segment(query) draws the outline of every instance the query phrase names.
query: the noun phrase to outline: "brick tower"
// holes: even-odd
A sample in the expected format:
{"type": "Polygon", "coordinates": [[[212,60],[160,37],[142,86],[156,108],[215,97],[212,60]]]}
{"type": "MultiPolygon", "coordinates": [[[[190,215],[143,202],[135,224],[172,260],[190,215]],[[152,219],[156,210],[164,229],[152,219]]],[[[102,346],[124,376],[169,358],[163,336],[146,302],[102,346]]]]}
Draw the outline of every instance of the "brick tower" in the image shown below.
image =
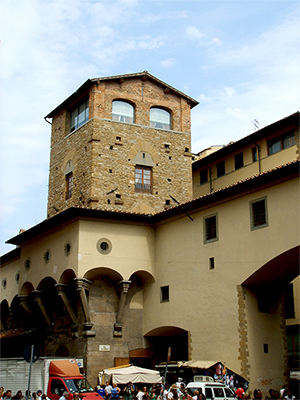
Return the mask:
{"type": "Polygon", "coordinates": [[[88,80],[75,92],[45,117],[52,120],[52,125],[48,204],[48,218],[70,207],[80,207],[151,214],[169,207],[173,203],[170,195],[180,202],[188,201],[192,196],[190,111],[198,102],[145,71],[140,73],[115,76],[88,80]]]}

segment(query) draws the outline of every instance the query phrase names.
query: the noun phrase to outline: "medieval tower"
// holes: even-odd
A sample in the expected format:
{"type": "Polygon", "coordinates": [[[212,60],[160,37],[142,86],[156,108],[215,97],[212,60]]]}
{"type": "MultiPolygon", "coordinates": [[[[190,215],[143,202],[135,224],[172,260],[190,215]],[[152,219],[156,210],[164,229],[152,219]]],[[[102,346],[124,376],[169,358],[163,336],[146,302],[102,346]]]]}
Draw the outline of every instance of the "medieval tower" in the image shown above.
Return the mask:
{"type": "Polygon", "coordinates": [[[151,214],[169,207],[172,202],[170,195],[181,203],[192,199],[192,188],[190,111],[198,102],[144,71],[145,72],[88,80],[74,93],[46,116],[52,119],[52,128],[48,204],[48,218],[70,207],[79,207],[151,214]]]}

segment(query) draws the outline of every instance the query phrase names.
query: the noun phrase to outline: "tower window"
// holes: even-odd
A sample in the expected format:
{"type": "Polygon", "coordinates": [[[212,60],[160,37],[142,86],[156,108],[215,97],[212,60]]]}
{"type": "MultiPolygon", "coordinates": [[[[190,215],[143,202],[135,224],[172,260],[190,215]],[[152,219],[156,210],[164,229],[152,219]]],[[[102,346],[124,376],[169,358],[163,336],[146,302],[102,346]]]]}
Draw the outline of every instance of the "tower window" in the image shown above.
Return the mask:
{"type": "Polygon", "coordinates": [[[118,100],[114,100],[112,104],[112,120],[121,122],[134,123],[134,106],[129,103],[125,101],[118,100]]]}
{"type": "Polygon", "coordinates": [[[150,167],[140,166],[136,166],[135,171],[135,192],[146,193],[152,193],[152,170],[150,167]]]}
{"type": "Polygon", "coordinates": [[[82,125],[87,121],[88,121],[89,113],[89,101],[88,99],[81,103],[76,107],[76,108],[71,111],[71,121],[70,132],[71,132],[78,128],[82,125]]]}
{"type": "Polygon", "coordinates": [[[73,172],[71,172],[66,175],[66,200],[72,197],[73,187],[73,172]]]}
{"type": "Polygon", "coordinates": [[[171,128],[171,116],[170,112],[158,107],[154,107],[150,109],[150,127],[158,128],[163,129],[170,130],[171,128]]]}

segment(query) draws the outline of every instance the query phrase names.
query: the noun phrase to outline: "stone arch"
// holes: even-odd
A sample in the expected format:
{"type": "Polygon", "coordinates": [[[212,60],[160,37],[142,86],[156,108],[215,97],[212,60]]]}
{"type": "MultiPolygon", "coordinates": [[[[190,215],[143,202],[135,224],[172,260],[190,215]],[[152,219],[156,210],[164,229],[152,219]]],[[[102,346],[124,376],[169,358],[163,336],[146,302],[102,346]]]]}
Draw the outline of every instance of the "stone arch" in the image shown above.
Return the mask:
{"type": "Polygon", "coordinates": [[[283,287],[284,285],[289,283],[296,278],[299,274],[299,264],[300,246],[296,246],[278,255],[272,259],[267,262],[246,279],[242,284],[243,286],[268,287],[268,288],[283,287]]]}
{"type": "Polygon", "coordinates": [[[61,275],[59,279],[59,283],[66,284],[68,284],[73,283],[75,278],[76,278],[76,274],[75,274],[74,270],[70,269],[66,269],[61,275]]]}
{"type": "Polygon", "coordinates": [[[159,157],[158,153],[155,149],[149,142],[145,141],[139,141],[130,148],[128,155],[128,159],[132,161],[137,155],[138,153],[142,152],[149,153],[152,159],[155,164],[158,164],[160,160],[159,157]]]}
{"type": "Polygon", "coordinates": [[[26,281],[22,286],[20,292],[21,295],[30,295],[34,289],[34,287],[31,282],[26,281]]]}
{"type": "Polygon", "coordinates": [[[7,319],[9,318],[10,314],[8,301],[5,299],[1,301],[0,307],[1,325],[1,329],[2,327],[6,330],[8,328],[7,325],[7,319]]]}
{"type": "Polygon", "coordinates": [[[181,328],[174,326],[161,326],[151,330],[144,334],[144,337],[148,343],[148,347],[152,349],[156,356],[156,363],[165,362],[168,352],[168,348],[171,347],[172,356],[172,360],[189,360],[189,355],[190,351],[189,346],[189,332],[181,328]]]}
{"type": "Polygon", "coordinates": [[[117,283],[118,282],[124,279],[124,277],[118,272],[113,269],[106,267],[102,266],[104,267],[96,267],[92,269],[91,269],[84,274],[84,278],[89,280],[92,281],[96,280],[98,276],[98,278],[105,277],[113,282],[117,283]]]}
{"type": "Polygon", "coordinates": [[[69,150],[65,156],[61,166],[61,169],[64,174],[65,175],[69,173],[73,170],[75,166],[77,161],[76,158],[76,154],[74,150],[69,150]]]}

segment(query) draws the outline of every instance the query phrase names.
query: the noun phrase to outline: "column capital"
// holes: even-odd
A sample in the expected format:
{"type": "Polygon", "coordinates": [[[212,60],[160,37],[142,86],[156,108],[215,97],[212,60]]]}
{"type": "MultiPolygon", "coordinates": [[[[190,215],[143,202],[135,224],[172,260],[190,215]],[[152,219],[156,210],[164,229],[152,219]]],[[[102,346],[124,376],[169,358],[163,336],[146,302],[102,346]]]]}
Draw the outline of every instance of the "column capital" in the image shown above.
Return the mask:
{"type": "Polygon", "coordinates": [[[75,282],[77,290],[80,291],[83,289],[90,290],[93,283],[93,282],[85,278],[75,278],[75,282]]]}
{"type": "Polygon", "coordinates": [[[131,282],[130,280],[122,280],[117,283],[117,289],[118,293],[123,293],[127,294],[130,286],[131,282]]]}

